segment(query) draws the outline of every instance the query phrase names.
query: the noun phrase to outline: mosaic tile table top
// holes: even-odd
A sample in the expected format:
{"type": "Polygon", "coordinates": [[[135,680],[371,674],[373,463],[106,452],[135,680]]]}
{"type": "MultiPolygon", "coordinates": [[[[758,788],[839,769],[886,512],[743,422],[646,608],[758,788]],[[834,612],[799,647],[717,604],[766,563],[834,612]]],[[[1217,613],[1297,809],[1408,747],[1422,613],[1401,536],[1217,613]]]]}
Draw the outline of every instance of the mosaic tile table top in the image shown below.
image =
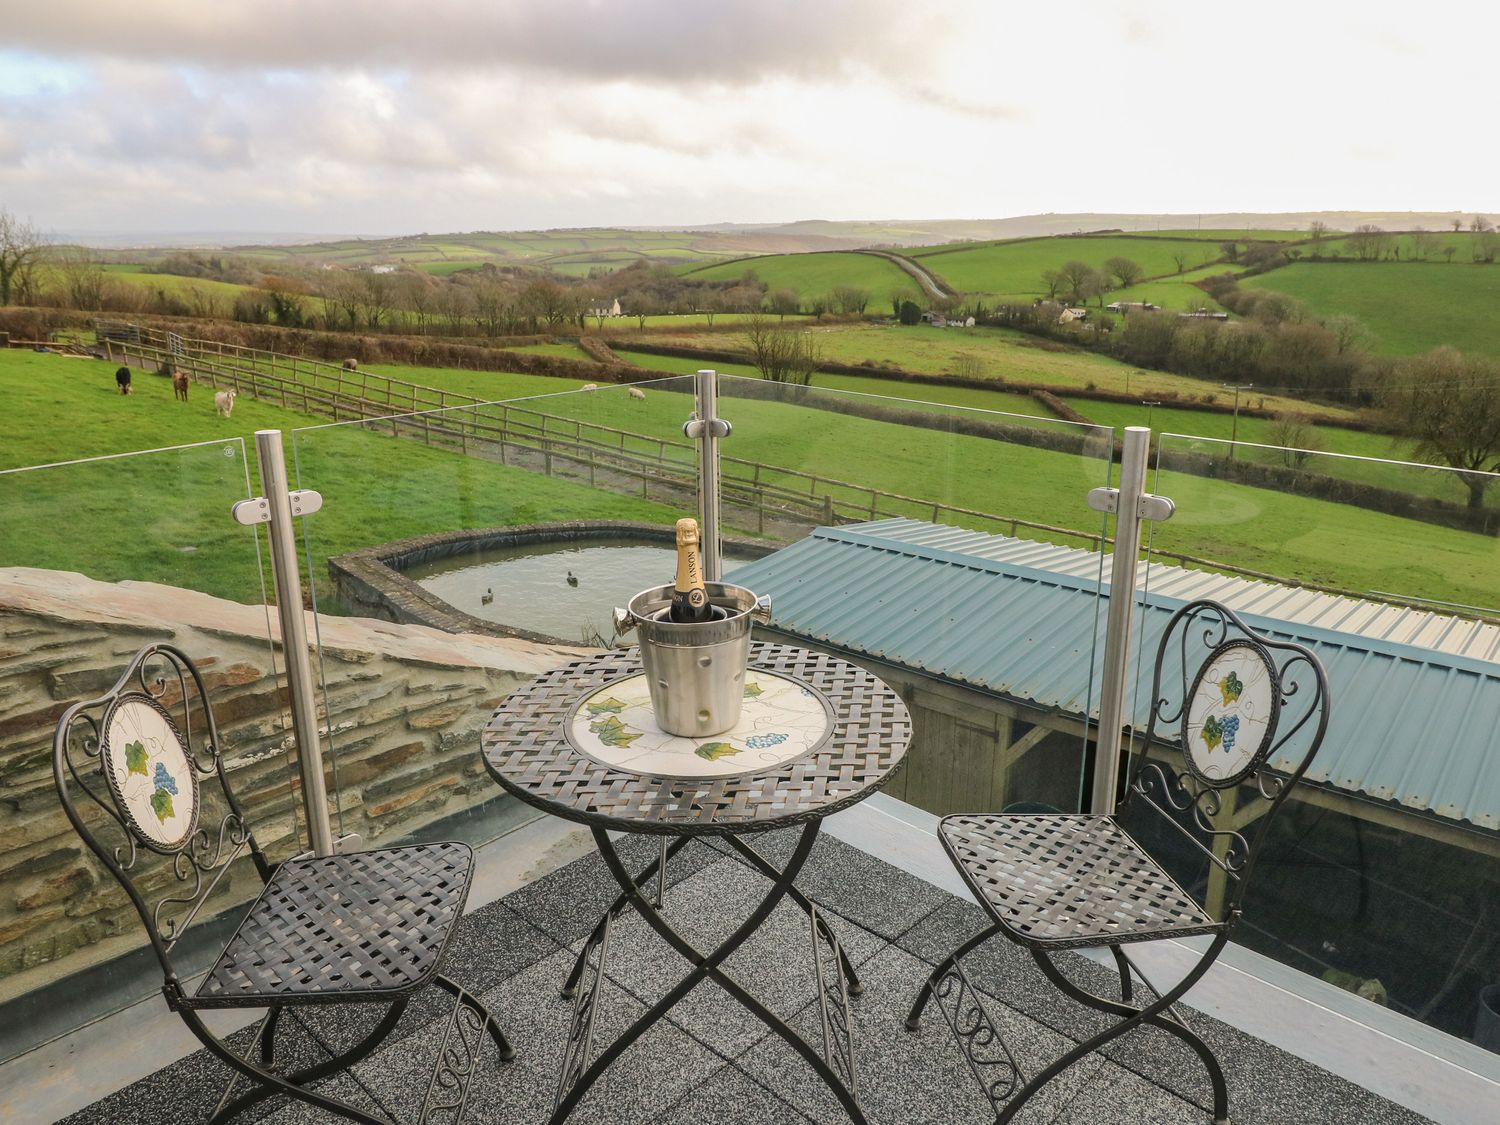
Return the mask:
{"type": "Polygon", "coordinates": [[[701,738],[672,735],[659,728],[650,702],[648,678],[643,674],[600,686],[581,700],[563,731],[573,746],[601,764],[634,773],[687,778],[720,777],[761,772],[806,754],[822,743],[832,730],[833,712],[825,698],[809,685],[776,673],[751,669],[745,675],[743,705],[739,722],[728,731],[701,738]]]}

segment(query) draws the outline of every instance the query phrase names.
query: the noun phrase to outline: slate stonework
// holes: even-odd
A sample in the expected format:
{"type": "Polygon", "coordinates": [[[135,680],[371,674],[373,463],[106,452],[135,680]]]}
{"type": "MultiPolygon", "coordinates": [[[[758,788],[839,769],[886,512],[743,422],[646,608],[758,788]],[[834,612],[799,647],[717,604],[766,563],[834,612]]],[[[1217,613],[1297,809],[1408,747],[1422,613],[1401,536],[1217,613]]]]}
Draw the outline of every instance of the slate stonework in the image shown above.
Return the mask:
{"type": "MultiPolygon", "coordinates": [[[[51,742],[56,720],[69,704],[107,691],[132,653],[149,641],[170,641],[196,659],[208,681],[234,787],[273,861],[303,848],[299,781],[290,736],[276,618],[260,606],[246,606],[187,590],[148,583],[104,583],[73,573],[0,568],[0,1000],[144,942],[134,911],[109,874],[84,848],[61,812],[52,779],[51,742]]],[[[424,824],[498,796],[478,755],[480,727],[499,700],[530,678],[587,650],[522,638],[446,633],[428,626],[326,616],[319,621],[328,701],[318,706],[337,768],[342,831],[360,833],[367,847],[392,842],[424,824]]],[[[260,889],[252,871],[234,871],[209,908],[212,912],[246,900],[260,889]]],[[[160,886],[171,876],[161,871],[146,878],[160,886]]]]}

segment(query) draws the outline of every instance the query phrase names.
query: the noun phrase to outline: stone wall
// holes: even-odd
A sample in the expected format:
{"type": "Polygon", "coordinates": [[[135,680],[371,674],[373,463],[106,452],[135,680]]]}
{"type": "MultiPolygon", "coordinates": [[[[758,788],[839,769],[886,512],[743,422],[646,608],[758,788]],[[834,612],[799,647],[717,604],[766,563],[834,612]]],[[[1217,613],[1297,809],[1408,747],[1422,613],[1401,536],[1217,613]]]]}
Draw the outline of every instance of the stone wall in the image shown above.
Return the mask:
{"type": "MultiPolygon", "coordinates": [[[[296,762],[287,713],[276,617],[263,606],[246,606],[186,590],[149,583],[104,583],[72,573],[0,568],[0,1001],[144,942],[144,930],[108,872],[88,853],[61,812],[51,775],[51,741],[55,723],[68,704],[108,691],[131,654],[147,642],[170,641],[196,659],[208,681],[233,786],[270,858],[281,859],[305,847],[296,762]]],[[[319,621],[329,714],[319,715],[332,729],[330,758],[336,759],[342,831],[360,833],[367,847],[390,843],[426,824],[500,795],[479,759],[479,730],[499,699],[535,675],[586,650],[516,638],[449,634],[419,625],[326,616],[319,621]]],[[[249,868],[233,872],[205,914],[253,897],[260,885],[249,868]]]]}

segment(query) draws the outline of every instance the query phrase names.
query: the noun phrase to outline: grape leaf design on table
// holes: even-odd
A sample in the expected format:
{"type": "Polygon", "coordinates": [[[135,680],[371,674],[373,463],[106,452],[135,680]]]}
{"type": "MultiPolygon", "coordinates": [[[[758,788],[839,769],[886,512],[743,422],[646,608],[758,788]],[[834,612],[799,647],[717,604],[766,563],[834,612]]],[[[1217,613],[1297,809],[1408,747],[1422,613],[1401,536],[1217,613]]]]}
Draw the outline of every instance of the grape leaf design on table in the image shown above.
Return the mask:
{"type": "Polygon", "coordinates": [[[590,724],[590,729],[606,745],[613,747],[627,747],[641,736],[639,732],[634,732],[612,714],[609,718],[590,724]]]}
{"type": "Polygon", "coordinates": [[[590,699],[587,705],[587,710],[593,715],[608,714],[618,714],[624,709],[625,703],[611,696],[600,699],[590,699]]]}
{"type": "Polygon", "coordinates": [[[752,699],[759,697],[763,692],[762,687],[757,683],[747,680],[744,685],[743,698],[752,699]]]}
{"type": "Polygon", "coordinates": [[[148,775],[147,764],[147,752],[143,742],[138,740],[127,743],[125,750],[125,758],[127,770],[127,775],[132,774],[148,775]]]}
{"type": "Polygon", "coordinates": [[[1226,707],[1240,699],[1244,689],[1244,685],[1235,671],[1232,670],[1218,682],[1223,701],[1226,707]]]}
{"type": "Polygon", "coordinates": [[[702,744],[694,751],[697,755],[707,760],[714,761],[741,753],[740,749],[727,742],[717,741],[702,744]]]}

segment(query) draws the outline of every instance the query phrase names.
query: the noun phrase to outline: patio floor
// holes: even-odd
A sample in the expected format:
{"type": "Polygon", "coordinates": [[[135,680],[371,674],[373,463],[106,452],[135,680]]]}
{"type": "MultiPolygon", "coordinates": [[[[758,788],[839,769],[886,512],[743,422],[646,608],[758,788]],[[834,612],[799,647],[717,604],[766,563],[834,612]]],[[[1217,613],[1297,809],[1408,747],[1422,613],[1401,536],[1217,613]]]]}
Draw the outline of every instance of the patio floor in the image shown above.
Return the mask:
{"type": "MultiPolygon", "coordinates": [[[[798,885],[824,907],[866,987],[853,1003],[860,1103],[871,1121],[892,1125],[981,1123],[994,1120],[943,1019],[932,1005],[919,1034],[904,1030],[906,1009],[932,964],[983,924],[979,909],[848,844],[823,836],[798,885]]],[[[461,923],[446,971],[489,1003],[518,1052],[514,1062],[499,1065],[490,1047],[475,1078],[466,1121],[542,1123],[550,1113],[573,1004],[557,995],[576,952],[614,893],[599,857],[590,854],[470,914],[461,923]]],[[[704,984],[627,1051],[573,1114],[574,1121],[620,1123],[834,1123],[848,1120],[807,1066],[780,1040],[713,984],[704,984]]],[[[1093,1056],[1053,1082],[1020,1121],[1143,1125],[1208,1121],[1208,1083],[1199,1063],[1179,1042],[1147,1028],[1114,1043],[1107,1057],[1093,1056]]],[[[1235,1125],[1357,1121],[1365,1125],[1404,1125],[1428,1119],[1199,1013],[1192,1024],[1214,1046],[1227,1071],[1235,1125]]],[[[1060,997],[1022,951],[997,938],[964,962],[1028,1075],[1097,1025],[1096,1016],[1060,997]]],[[[391,1040],[350,1076],[330,1078],[323,1088],[372,1110],[412,1121],[425,1091],[449,999],[436,993],[412,1004],[391,1040]]],[[[673,862],[667,916],[700,948],[728,935],[768,885],[740,860],[696,841],[673,862]]],[[[731,973],[816,1045],[817,1013],[805,915],[785,901],[767,925],[728,962],[731,973]]],[[[205,1119],[229,1078],[228,1070],[201,1050],[97,1102],[67,1121],[127,1125],[205,1119]]],[[[629,911],[616,923],[596,1037],[596,1050],[680,979],[688,966],[629,911]]],[[[345,1010],[317,1012],[285,1030],[288,1057],[322,1058],[316,1039],[344,1043],[356,1032],[345,1010]]],[[[285,1123],[333,1118],[279,1098],[249,1110],[241,1119],[285,1123]]],[[[1076,976],[1107,990],[1113,975],[1085,958],[1068,955],[1076,976]]],[[[626,851],[642,863],[654,853],[653,842],[634,839],[626,851]]],[[[786,850],[792,841],[782,834],[757,843],[772,855],[786,850]]]]}

